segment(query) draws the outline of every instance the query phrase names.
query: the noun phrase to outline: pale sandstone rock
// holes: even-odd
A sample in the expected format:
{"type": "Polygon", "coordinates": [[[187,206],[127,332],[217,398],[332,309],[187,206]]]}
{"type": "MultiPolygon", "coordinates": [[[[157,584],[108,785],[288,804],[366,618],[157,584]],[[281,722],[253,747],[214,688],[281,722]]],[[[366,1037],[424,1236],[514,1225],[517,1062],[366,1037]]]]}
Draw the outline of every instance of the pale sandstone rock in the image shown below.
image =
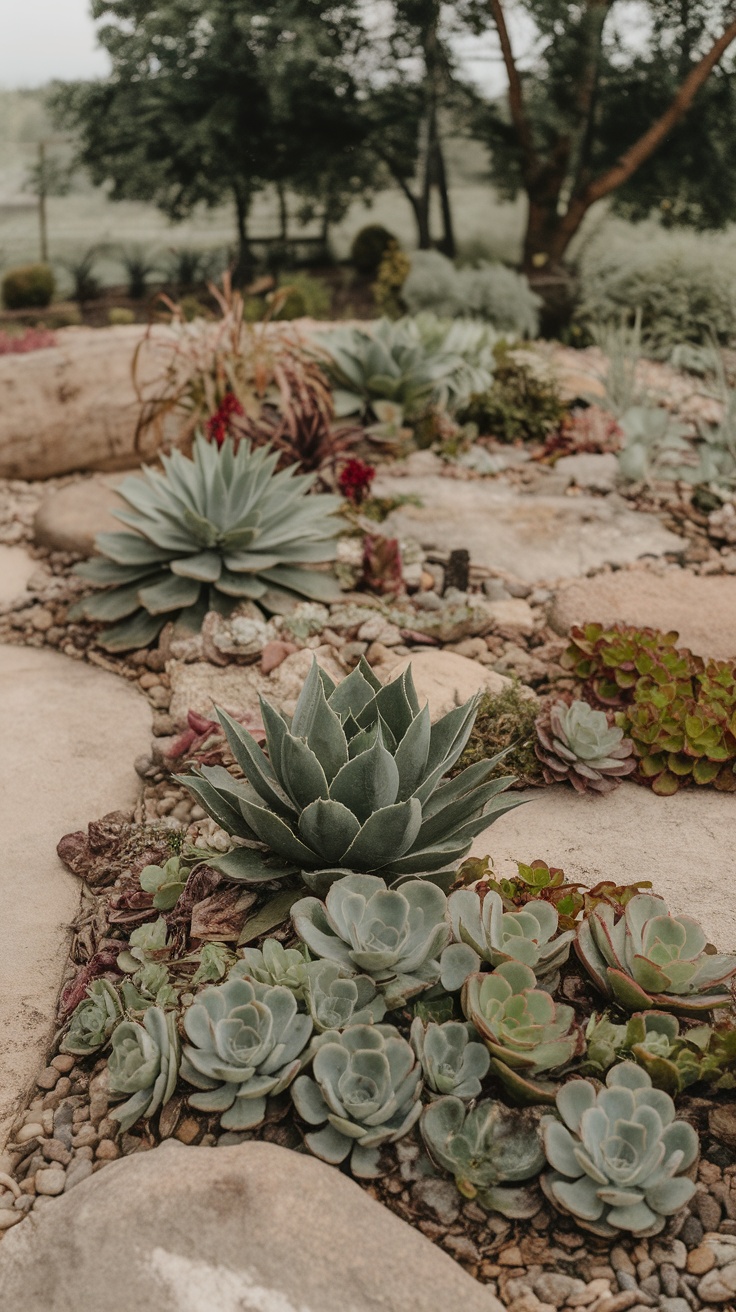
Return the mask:
{"type": "Polygon", "coordinates": [[[462,1308],[464,1312],[503,1312],[501,1303],[436,1246],[376,1201],[340,1172],[308,1156],[265,1143],[195,1149],[170,1140],[152,1151],[127,1157],[96,1174],[10,1232],[2,1241],[0,1304],[20,1312],[119,1312],[155,1307],[158,1312],[364,1312],[431,1312],[462,1308]]]}
{"type": "Polygon", "coordinates": [[[529,636],[534,632],[535,626],[534,612],[527,602],[521,599],[510,598],[488,602],[487,608],[493,619],[495,627],[512,635],[529,636]]]}
{"type": "Polygon", "coordinates": [[[189,709],[212,718],[215,705],[231,712],[251,712],[259,715],[259,694],[291,715],[314,657],[337,683],[348,673],[338,662],[333,648],[326,645],[315,649],[303,649],[290,655],[266,677],[257,665],[218,668],[203,662],[184,664],[169,661],[167,668],[171,681],[172,694],[169,715],[178,726],[185,725],[189,709]]]}
{"type": "Polygon", "coordinates": [[[0,793],[0,826],[3,836],[3,858],[0,870],[0,1151],[5,1143],[13,1120],[45,1063],[47,1046],[53,1032],[56,1001],[68,953],[68,926],[79,904],[79,885],[58,860],[54,848],[63,835],[114,809],[133,807],[139,786],[131,763],[150,743],[150,712],[146,700],[124,680],[53,652],[0,646],[0,724],[2,728],[3,763],[0,793]]]}
{"type": "Polygon", "coordinates": [[[125,508],[126,504],[114,490],[121,480],[120,476],[93,476],[87,479],[47,493],[40,504],[34,520],[34,536],[37,544],[56,550],[77,553],[88,556],[93,553],[97,533],[122,531],[126,526],[113,517],[113,511],[125,508]]]}
{"type": "Polygon", "coordinates": [[[646,788],[626,781],[608,796],[578,795],[564,784],[527,792],[528,803],[502,816],[473,842],[472,855],[492,855],[497,873],[506,878],[516,873],[516,861],[527,862],[539,858],[564,869],[568,879],[591,886],[605,878],[621,883],[642,879],[652,880],[653,890],[665,898],[672,913],[695,915],[719,950],[736,951],[736,905],[728,894],[729,860],[736,847],[736,807],[733,796],[707,788],[682,789],[673,797],[659,797],[646,788]]]}
{"type": "Polygon", "coordinates": [[[385,674],[384,682],[393,681],[411,664],[413,677],[420,703],[429,702],[431,717],[434,721],[479,692],[488,692],[497,695],[513,683],[510,679],[457,653],[436,649],[418,652],[404,657],[385,674]]]}
{"type": "Polygon", "coordinates": [[[704,657],[728,659],[736,656],[736,576],[697,576],[687,570],[672,570],[660,575],[643,569],[601,575],[568,583],[558,592],[551,609],[550,622],[556,632],[566,635],[572,625],[593,621],[608,625],[616,622],[679,632],[681,645],[704,657]]]}
{"type": "Polygon", "coordinates": [[[31,558],[23,547],[0,545],[0,604],[14,601],[25,591],[27,583],[37,569],[37,562],[31,558]]]}

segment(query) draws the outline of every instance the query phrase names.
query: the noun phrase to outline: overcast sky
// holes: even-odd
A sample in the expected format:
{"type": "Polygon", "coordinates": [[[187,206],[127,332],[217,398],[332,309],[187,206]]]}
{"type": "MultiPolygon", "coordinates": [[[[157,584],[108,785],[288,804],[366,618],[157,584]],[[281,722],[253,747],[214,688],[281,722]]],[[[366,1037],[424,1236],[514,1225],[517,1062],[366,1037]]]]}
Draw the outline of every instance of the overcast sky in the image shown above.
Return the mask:
{"type": "Polygon", "coordinates": [[[34,87],[45,83],[52,78],[72,79],[92,77],[105,73],[108,65],[105,54],[96,47],[94,28],[89,12],[89,0],[0,0],[0,88],[34,87]]]}

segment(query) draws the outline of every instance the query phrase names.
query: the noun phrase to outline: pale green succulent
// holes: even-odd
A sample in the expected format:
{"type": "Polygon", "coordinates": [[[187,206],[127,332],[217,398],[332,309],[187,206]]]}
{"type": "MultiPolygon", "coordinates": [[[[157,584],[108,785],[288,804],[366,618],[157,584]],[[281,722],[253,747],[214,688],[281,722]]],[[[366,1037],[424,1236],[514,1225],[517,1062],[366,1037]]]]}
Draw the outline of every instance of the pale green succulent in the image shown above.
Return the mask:
{"type": "Polygon", "coordinates": [[[352,873],[332,885],[324,902],[314,897],[303,898],[292,907],[292,918],[297,934],[315,956],[334,961],[348,972],[368,974],[379,987],[389,1008],[401,1006],[407,999],[437,983],[441,971],[440,956],[450,937],[445,895],[433,884],[419,880],[408,880],[395,890],[387,888],[385,881],[376,876],[352,873]]]}
{"type": "Polygon", "coordinates": [[[533,1215],[539,1210],[539,1198],[530,1187],[514,1187],[538,1174],[545,1162],[534,1114],[528,1110],[510,1109],[497,1101],[483,1100],[470,1110],[460,1098],[448,1096],[437,1099],[425,1108],[420,1121],[421,1132],[428,1151],[435,1164],[453,1175],[458,1189],[467,1198],[475,1199],[488,1210],[497,1211],[510,1218],[523,1219],[533,1215]]]}
{"type": "Polygon", "coordinates": [[[584,1049],[584,1039],[571,1006],[555,1003],[549,992],[536,988],[535,972],[520,962],[508,961],[489,974],[474,974],[466,980],[461,997],[463,1010],[487,1045],[492,1058],[492,1068],[512,1096],[521,1101],[553,1101],[554,1089],[534,1081],[537,1076],[560,1071],[584,1049]]]}
{"type": "Polygon", "coordinates": [[[483,897],[474,889],[459,889],[448,896],[448,909],[456,942],[443,959],[443,985],[451,991],[461,986],[467,976],[478,970],[482,961],[496,967],[508,961],[517,961],[531,968],[539,979],[555,988],[560,967],[567,961],[575,931],[570,930],[560,933],[558,912],[551,903],[542,899],[530,900],[521,910],[507,911],[499,894],[492,890],[484,890],[483,897]]]}
{"type": "Polygon", "coordinates": [[[297,1002],[290,989],[261,984],[251,980],[234,978],[222,984],[205,988],[185,1013],[183,1023],[189,1042],[184,1048],[181,1066],[181,1076],[201,1091],[189,1097],[191,1105],[201,1110],[221,1113],[221,1124],[225,1129],[240,1131],[254,1128],[264,1120],[268,1095],[276,1095],[288,1087],[300,1069],[302,1055],[312,1032],[312,1018],[297,1013],[297,1002]]]}
{"type": "Polygon", "coordinates": [[[379,1145],[398,1140],[412,1128],[421,1113],[422,1070],[410,1045],[392,1025],[374,1025],[352,1025],[343,1032],[329,1031],[315,1038],[312,1076],[301,1075],[292,1086],[292,1096],[298,1113],[309,1125],[325,1127],[305,1135],[305,1143],[315,1155],[336,1166],[349,1156],[354,1175],[369,1177],[379,1174],[379,1145]]]}
{"type": "Polygon", "coordinates": [[[599,1075],[624,1057],[635,1060],[649,1075],[655,1087],[675,1096],[691,1085],[701,1081],[727,1088],[730,1084],[729,1073],[736,1051],[736,1032],[729,1027],[719,1031],[708,1024],[695,1025],[683,1030],[676,1016],[668,1012],[646,1011],[631,1016],[627,1024],[614,1024],[605,1015],[600,1018],[593,1016],[586,1027],[587,1052],[581,1073],[599,1075]]]}
{"type": "Polygon", "coordinates": [[[122,981],[120,988],[126,1011],[131,1012],[143,1011],[154,1005],[164,1010],[178,1005],[178,991],[170,980],[168,968],[164,963],[146,962],[129,978],[122,981]]]}
{"type": "Polygon", "coordinates": [[[106,590],[83,599],[74,614],[114,624],[100,635],[99,644],[113,652],[142,647],[153,641],[167,622],[174,619],[182,628],[197,630],[209,609],[227,615],[246,598],[268,611],[279,611],[296,596],[322,601],[333,599],[339,592],[333,576],[310,569],[312,564],[335,560],[338,522],[332,515],[341,502],[337,496],[309,495],[315,476],[296,474],[293,466],[276,473],[280,453],[265,446],[255,450],[243,439],[236,450],[228,438],[220,448],[198,435],[191,460],[178,450],[162,458],[163,474],[147,467],[142,477],[130,476],[115,489],[131,508],[112,513],[133,530],[99,534],[95,542],[99,555],[75,568],[78,575],[106,590]]]}
{"type": "Polygon", "coordinates": [[[718,954],[710,948],[701,926],[689,916],[671,916],[663,899],[652,894],[642,893],[632,897],[621,914],[610,903],[602,902],[582,921],[577,930],[576,951],[582,963],[601,992],[629,1011],[653,1008],[697,1016],[713,1008],[730,1005],[731,997],[727,984],[736,974],[736,954],[718,954]]]}
{"type": "Polygon", "coordinates": [[[189,871],[183,866],[179,857],[173,856],[162,866],[150,865],[143,868],[139,876],[141,888],[145,891],[153,894],[153,905],[157,910],[166,911],[173,909],[186,886],[189,871]]]}
{"type": "Polygon", "coordinates": [[[367,975],[349,975],[339,963],[328,959],[309,963],[306,968],[305,1000],[316,1031],[320,1033],[330,1030],[342,1030],[353,1024],[368,1024],[382,1021],[387,1009],[385,1000],[377,988],[375,981],[367,975]]]}
{"type": "Polygon", "coordinates": [[[604,794],[614,790],[621,778],[633,773],[637,765],[632,739],[625,738],[622,728],[609,725],[606,713],[594,709],[586,701],[576,700],[569,706],[561,700],[552,705],[546,717],[540,717],[536,723],[538,741],[535,748],[536,754],[542,764],[545,780],[549,783],[569,781],[578,792],[592,791],[604,794]]]}
{"type": "Polygon", "coordinates": [[[411,1026],[410,1041],[422,1065],[427,1093],[431,1099],[445,1095],[453,1095],[466,1101],[476,1098],[481,1093],[481,1085],[490,1068],[490,1057],[487,1049],[483,1044],[473,1040],[473,1032],[469,1026],[457,1021],[447,1021],[441,1024],[430,1022],[426,1027],[417,1016],[411,1026]]]}
{"type": "Polygon", "coordinates": [[[123,1014],[123,1010],[117,991],[109,981],[98,977],[87,986],[86,996],[73,1011],[68,1029],[60,1045],[60,1051],[81,1056],[86,1056],[98,1050],[106,1044],[123,1014]]]}
{"type": "Polygon", "coordinates": [[[696,1184],[684,1175],[698,1157],[698,1134],[687,1122],[675,1120],[675,1106],[669,1094],[654,1088],[647,1073],[632,1063],[620,1063],[608,1073],[605,1089],[598,1093],[588,1080],[570,1080],[557,1092],[556,1105],[563,1123],[549,1116],[542,1121],[544,1148],[551,1170],[543,1175],[541,1182],[547,1197],[560,1209],[571,1214],[581,1226],[607,1239],[622,1231],[649,1236],[662,1230],[667,1219],[685,1207],[695,1193],[696,1184]]]}
{"type": "Polygon", "coordinates": [[[175,1011],[166,1012],[152,1005],[145,1012],[142,1023],[124,1019],[117,1027],[112,1035],[112,1049],[108,1062],[109,1091],[113,1097],[126,1097],[126,1102],[110,1111],[110,1116],[119,1122],[122,1131],[126,1131],[141,1117],[150,1118],[169,1101],[175,1089],[179,1071],[180,1049],[175,1011]]]}
{"type": "Polygon", "coordinates": [[[229,972],[229,978],[248,978],[261,984],[273,986],[281,985],[289,989],[297,999],[304,1000],[306,984],[306,966],[309,956],[303,948],[285,948],[277,939],[269,938],[263,941],[261,948],[246,948],[241,950],[241,958],[229,972]]]}
{"type": "Polygon", "coordinates": [[[505,812],[520,804],[520,798],[499,797],[512,778],[491,778],[500,757],[472,765],[450,780],[442,780],[464,750],[478,706],[476,697],[431,725],[428,706],[420,708],[410,669],[384,687],[364,659],[338,686],[315,662],[305,682],[291,722],[262,699],[261,705],[268,750],[268,757],[245,728],[223,712],[217,711],[245,780],[236,780],[222,767],[203,767],[194,775],[179,779],[219,825],[247,843],[213,862],[227,876],[253,883],[300,870],[310,888],[321,894],[336,879],[352,870],[379,873],[389,879],[448,870],[466,854],[474,837],[505,812]]]}
{"type": "Polygon", "coordinates": [[[119,955],[117,959],[118,968],[122,971],[132,974],[148,963],[160,961],[169,947],[167,924],[163,916],[159,916],[155,922],[149,922],[139,926],[131,932],[128,945],[119,955]]]}

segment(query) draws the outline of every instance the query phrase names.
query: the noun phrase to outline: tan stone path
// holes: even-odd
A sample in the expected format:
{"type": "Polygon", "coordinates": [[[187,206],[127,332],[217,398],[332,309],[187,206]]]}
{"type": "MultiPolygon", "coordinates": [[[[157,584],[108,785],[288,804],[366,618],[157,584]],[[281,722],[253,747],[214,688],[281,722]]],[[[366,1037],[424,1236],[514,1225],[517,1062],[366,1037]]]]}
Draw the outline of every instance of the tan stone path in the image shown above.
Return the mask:
{"type": "Polygon", "coordinates": [[[15,1115],[44,1062],[47,1043],[53,1031],[56,1002],[68,951],[67,927],[79,905],[79,884],[60,863],[55,850],[59,837],[114,809],[132,807],[138,791],[132,761],[150,744],[150,712],[146,700],[121,679],[53,652],[0,646],[0,828],[2,847],[0,866],[0,1153],[15,1115]]]}

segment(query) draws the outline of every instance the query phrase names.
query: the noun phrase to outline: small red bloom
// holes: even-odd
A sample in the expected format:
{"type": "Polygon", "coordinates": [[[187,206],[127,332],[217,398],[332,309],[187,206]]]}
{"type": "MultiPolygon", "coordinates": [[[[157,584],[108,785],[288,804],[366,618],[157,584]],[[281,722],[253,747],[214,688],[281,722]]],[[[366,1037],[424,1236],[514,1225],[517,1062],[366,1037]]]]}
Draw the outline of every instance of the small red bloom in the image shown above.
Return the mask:
{"type": "Polygon", "coordinates": [[[224,396],[217,410],[207,422],[206,431],[208,439],[215,442],[221,448],[230,431],[230,423],[233,415],[243,415],[243,407],[233,392],[227,391],[224,396]]]}
{"type": "Polygon", "coordinates": [[[340,474],[338,482],[341,491],[345,497],[356,505],[360,505],[368,494],[376,472],[374,467],[356,458],[351,458],[345,465],[340,474]]]}

